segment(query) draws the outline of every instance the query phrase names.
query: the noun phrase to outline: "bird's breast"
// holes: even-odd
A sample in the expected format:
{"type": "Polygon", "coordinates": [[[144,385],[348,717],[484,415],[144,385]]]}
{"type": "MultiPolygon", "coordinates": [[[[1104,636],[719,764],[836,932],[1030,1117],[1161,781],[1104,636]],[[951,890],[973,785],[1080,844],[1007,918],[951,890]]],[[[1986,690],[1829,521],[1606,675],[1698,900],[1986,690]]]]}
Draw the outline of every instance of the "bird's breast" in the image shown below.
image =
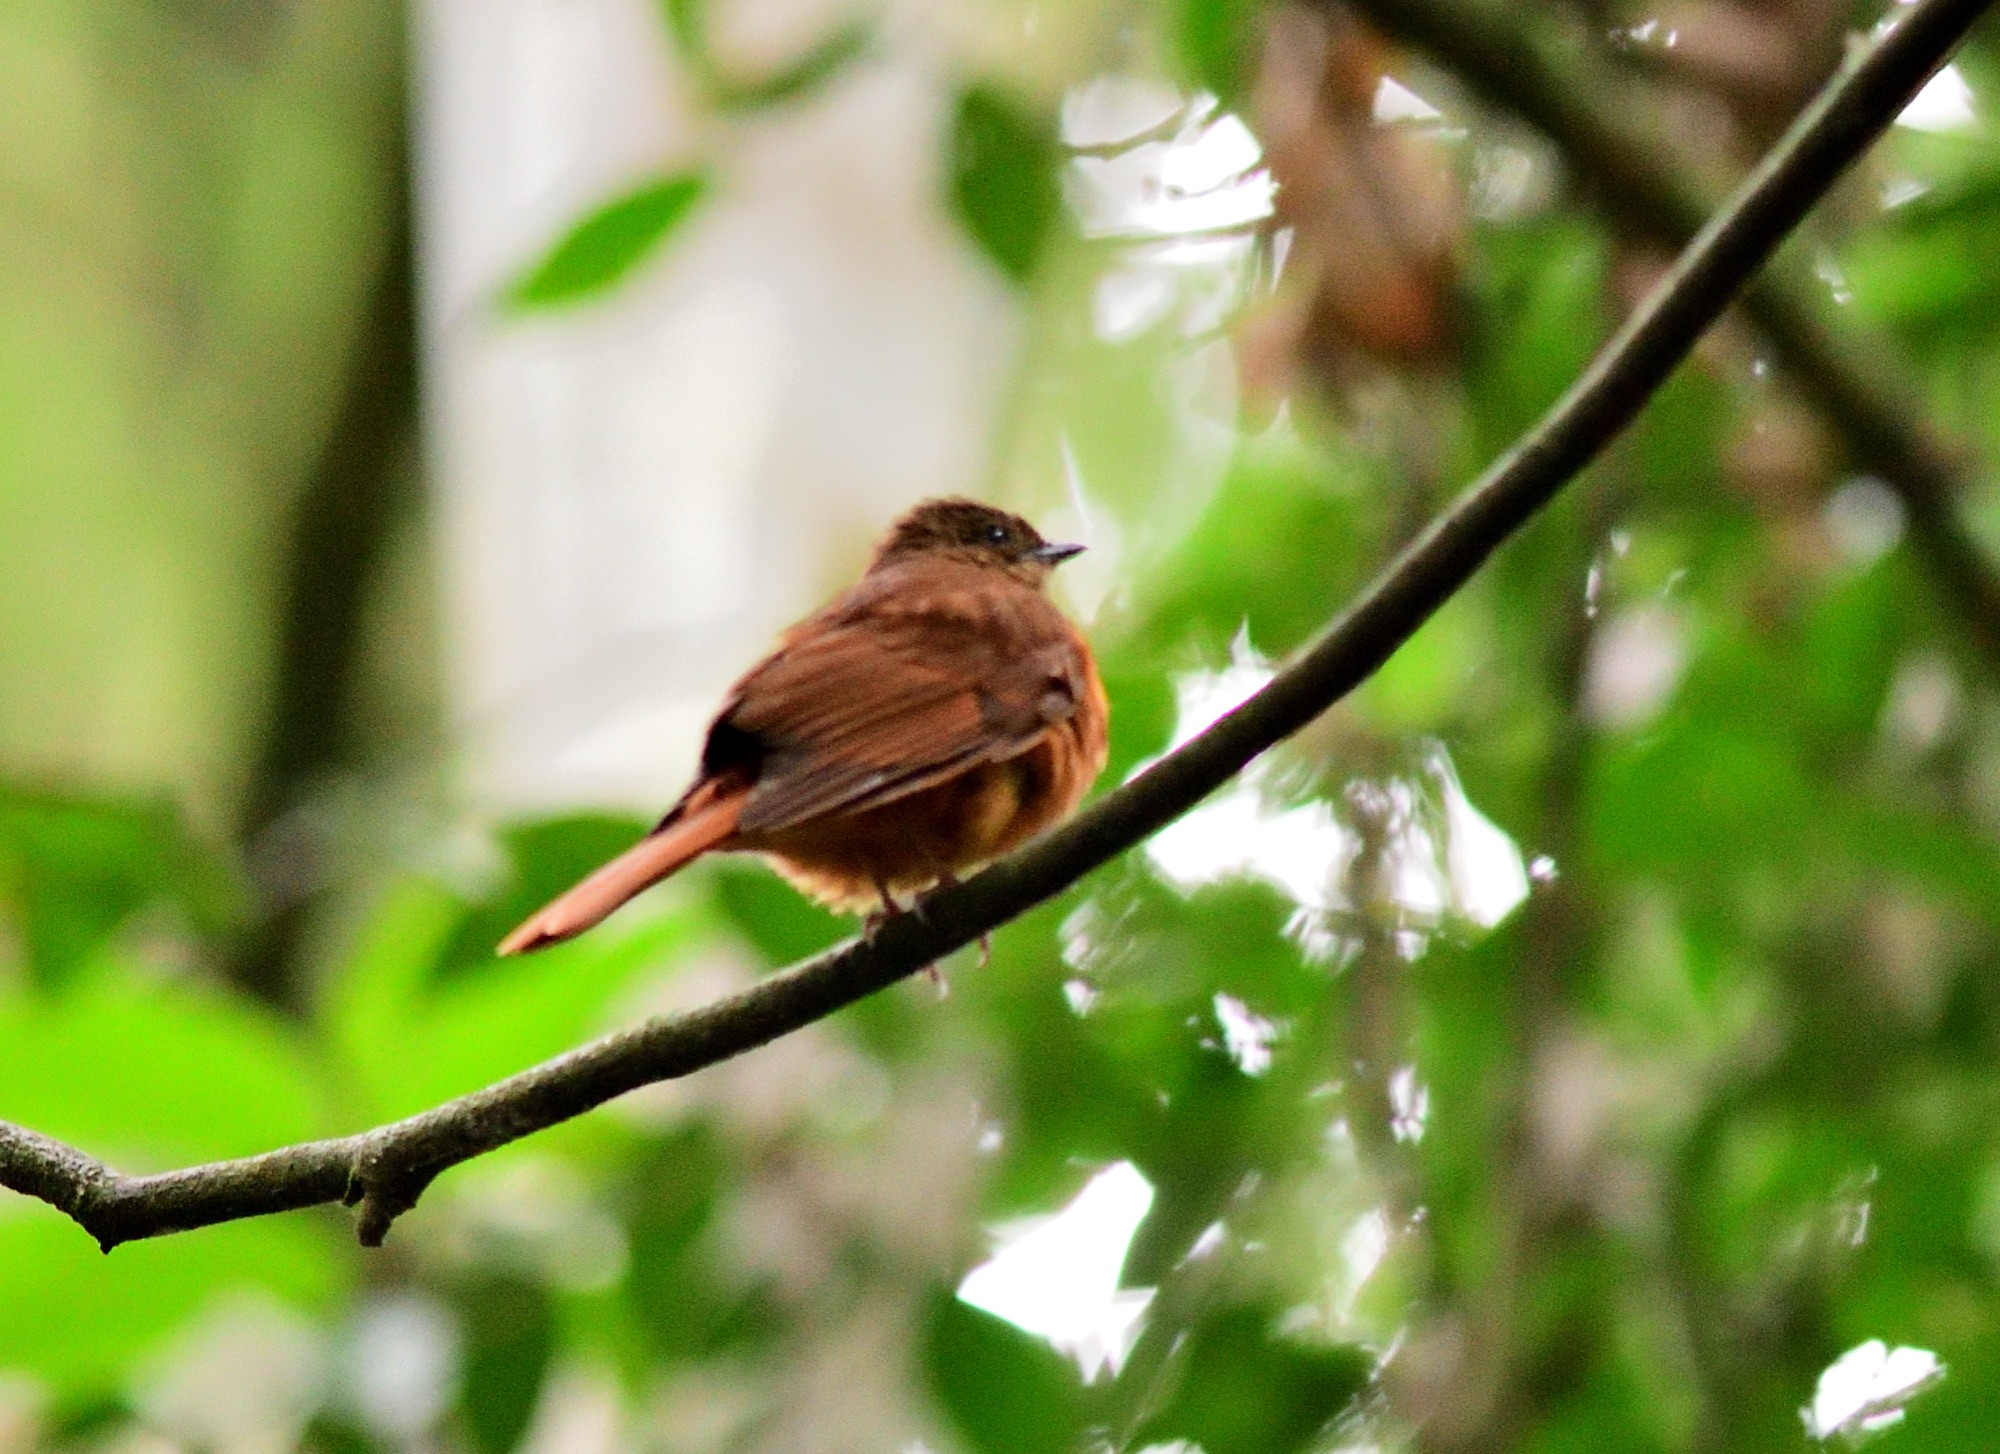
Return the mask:
{"type": "Polygon", "coordinates": [[[1001,761],[980,763],[933,787],[858,813],[827,816],[758,836],[753,843],[797,888],[830,907],[853,910],[875,907],[884,888],[898,895],[920,892],[947,877],[962,875],[1011,851],[1072,813],[1100,771],[1104,757],[1103,716],[1081,713],[1053,729],[1028,751],[1001,761]]]}

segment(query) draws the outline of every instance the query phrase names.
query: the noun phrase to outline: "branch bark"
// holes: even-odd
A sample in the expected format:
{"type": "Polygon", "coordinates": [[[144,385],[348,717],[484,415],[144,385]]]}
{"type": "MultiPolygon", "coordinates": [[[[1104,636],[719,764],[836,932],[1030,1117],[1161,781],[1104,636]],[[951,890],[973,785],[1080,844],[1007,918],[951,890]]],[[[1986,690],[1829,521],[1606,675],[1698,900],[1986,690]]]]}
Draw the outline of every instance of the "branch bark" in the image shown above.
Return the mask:
{"type": "Polygon", "coordinates": [[[1836,177],[1894,117],[1991,0],[1920,0],[1900,13],[1900,22],[1826,88],[1548,414],[1398,556],[1351,607],[1259,693],[1067,825],[969,880],[925,897],[922,910],[691,1013],[649,1020],[424,1113],[360,1134],[157,1175],[129,1176],[44,1135],[0,1122],[0,1185],[42,1199],[72,1217],[103,1246],[240,1218],[338,1201],[359,1207],[359,1239],[375,1246],[440,1172],[593,1108],[639,1086],[692,1073],[802,1027],[917,971],[1061,891],[1193,807],[1259,755],[1302,728],[1369,676],[1511,536],[1623,429],[1836,177]]]}
{"type": "MultiPolygon", "coordinates": [[[[1713,209],[1713,197],[1630,104],[1628,92],[1584,46],[1564,47],[1558,56],[1533,25],[1480,0],[1346,0],[1388,35],[1431,56],[1493,104],[1514,113],[1554,141],[1600,203],[1617,221],[1673,248],[1686,244],[1713,209]]],[[[1967,455],[1936,435],[1888,349],[1833,313],[1798,268],[1770,268],[1745,288],[1742,306],[1802,393],[1843,438],[1856,463],[1882,477],[1904,501],[1911,539],[1953,610],[1992,668],[2000,671],[2000,573],[1968,534],[1954,509],[1967,484],[1967,455]]]]}

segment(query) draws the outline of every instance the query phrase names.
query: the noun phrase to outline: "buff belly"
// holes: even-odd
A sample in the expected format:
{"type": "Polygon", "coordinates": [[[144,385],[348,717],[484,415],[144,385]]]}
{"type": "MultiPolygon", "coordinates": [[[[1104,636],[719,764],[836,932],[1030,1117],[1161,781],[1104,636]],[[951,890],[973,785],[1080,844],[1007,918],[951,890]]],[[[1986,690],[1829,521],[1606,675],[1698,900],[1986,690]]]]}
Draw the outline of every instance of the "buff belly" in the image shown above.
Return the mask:
{"type": "Polygon", "coordinates": [[[945,782],[867,811],[825,818],[739,840],[730,846],[761,852],[780,874],[810,898],[838,911],[863,912],[879,907],[883,889],[905,899],[949,877],[964,874],[1002,855],[1071,813],[1095,776],[1095,762],[1086,773],[1068,733],[1059,729],[1020,757],[976,766],[945,782]]]}

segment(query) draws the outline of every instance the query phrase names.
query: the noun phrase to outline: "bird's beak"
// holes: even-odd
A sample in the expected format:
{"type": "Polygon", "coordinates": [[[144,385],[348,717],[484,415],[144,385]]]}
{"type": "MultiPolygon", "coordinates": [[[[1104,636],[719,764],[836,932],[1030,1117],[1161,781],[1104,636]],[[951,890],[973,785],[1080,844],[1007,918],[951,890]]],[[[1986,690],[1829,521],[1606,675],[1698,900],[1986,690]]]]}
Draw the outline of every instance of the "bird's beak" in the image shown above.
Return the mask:
{"type": "Polygon", "coordinates": [[[1027,558],[1053,566],[1083,553],[1086,548],[1083,544],[1065,543],[1044,543],[1025,552],[1027,558]]]}

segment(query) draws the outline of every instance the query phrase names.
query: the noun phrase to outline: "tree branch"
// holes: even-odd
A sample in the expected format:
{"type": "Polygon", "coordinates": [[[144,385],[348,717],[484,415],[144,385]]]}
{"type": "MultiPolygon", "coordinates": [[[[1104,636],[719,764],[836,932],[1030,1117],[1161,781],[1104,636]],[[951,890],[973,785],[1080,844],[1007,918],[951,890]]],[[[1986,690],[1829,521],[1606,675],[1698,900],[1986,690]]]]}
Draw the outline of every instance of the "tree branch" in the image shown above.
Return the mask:
{"type": "Polygon", "coordinates": [[[689,1074],[802,1027],[895,982],[1060,892],[1197,804],[1256,757],[1306,725],[1371,674],[1515,532],[1629,422],[1804,214],[1895,115],[1990,0],[1919,0],[1900,14],[1900,23],[1823,92],[1552,410],[1395,560],[1331,627],[1255,696],[1067,825],[966,882],[926,896],[921,912],[892,919],[869,941],[853,941],[689,1014],[651,1019],[427,1112],[362,1134],[158,1175],[129,1177],[38,1133],[0,1123],[0,1185],[40,1198],[72,1217],[103,1245],[337,1200],[360,1208],[359,1238],[373,1246],[441,1171],[647,1084],[689,1074]]]}
{"type": "MultiPolygon", "coordinates": [[[[1674,248],[1686,244],[1713,209],[1713,198],[1630,106],[1628,93],[1584,47],[1565,47],[1559,56],[1528,23],[1510,18],[1491,4],[1451,0],[1346,0],[1389,35],[1433,57],[1492,103],[1513,112],[1553,140],[1614,219],[1674,248]]],[[[1745,288],[1743,307],[1801,391],[1842,437],[1857,464],[1880,475],[1904,500],[1911,538],[1969,635],[1996,669],[2000,669],[2000,574],[1965,530],[1954,508],[1967,483],[1965,454],[1937,437],[1879,338],[1865,338],[1820,301],[1819,290],[1795,268],[1771,268],[1745,288]]]]}

